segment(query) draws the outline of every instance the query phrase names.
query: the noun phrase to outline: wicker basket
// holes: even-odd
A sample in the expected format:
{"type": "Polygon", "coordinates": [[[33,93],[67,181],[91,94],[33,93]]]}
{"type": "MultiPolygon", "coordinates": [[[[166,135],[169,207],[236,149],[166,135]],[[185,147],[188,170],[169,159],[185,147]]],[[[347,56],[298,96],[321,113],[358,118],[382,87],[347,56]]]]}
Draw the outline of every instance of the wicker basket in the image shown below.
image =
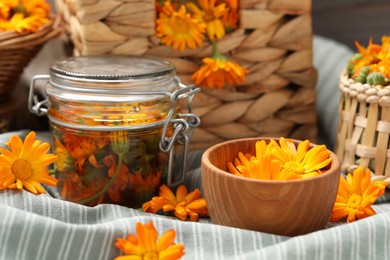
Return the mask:
{"type": "Polygon", "coordinates": [[[0,60],[0,101],[8,98],[17,84],[20,77],[24,69],[40,50],[44,43],[60,34],[60,27],[59,25],[61,21],[59,15],[48,24],[44,26],[36,33],[24,34],[20,34],[14,31],[6,32],[0,32],[0,51],[1,55],[0,60]]]}
{"type": "Polygon", "coordinates": [[[376,179],[390,181],[390,164],[389,160],[390,156],[389,144],[390,124],[390,86],[371,86],[367,84],[357,83],[347,77],[346,72],[343,72],[340,77],[339,86],[342,93],[339,106],[339,127],[337,136],[336,153],[342,163],[342,170],[345,172],[351,172],[359,166],[368,167],[374,172],[376,179]]]}
{"type": "MultiPolygon", "coordinates": [[[[312,63],[311,0],[240,0],[240,12],[239,29],[225,36],[218,44],[220,51],[233,61],[250,70],[245,83],[230,90],[203,90],[193,99],[194,112],[201,117],[201,126],[197,128],[192,139],[191,148],[205,148],[222,141],[244,137],[261,136],[283,136],[298,139],[309,139],[315,142],[317,137],[316,114],[315,104],[316,98],[315,88],[317,75],[312,63]]],[[[190,77],[200,66],[204,57],[212,54],[212,47],[205,41],[202,47],[194,50],[186,50],[181,52],[160,44],[159,40],[155,36],[155,1],[151,0],[136,1],[120,0],[56,0],[57,9],[61,10],[70,42],[73,46],[73,55],[122,54],[159,56],[174,63],[180,78],[186,84],[192,84],[190,77]]]]}

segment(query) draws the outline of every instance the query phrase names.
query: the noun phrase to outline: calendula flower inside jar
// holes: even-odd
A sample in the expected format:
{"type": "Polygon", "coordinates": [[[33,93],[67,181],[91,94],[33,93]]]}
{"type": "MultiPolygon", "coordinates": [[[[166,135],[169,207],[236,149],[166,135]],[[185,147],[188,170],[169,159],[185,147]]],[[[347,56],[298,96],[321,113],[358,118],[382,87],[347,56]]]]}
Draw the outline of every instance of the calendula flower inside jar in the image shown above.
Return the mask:
{"type": "Polygon", "coordinates": [[[382,44],[374,43],[371,38],[367,47],[362,46],[359,42],[355,42],[358,52],[350,59],[348,63],[347,70],[348,77],[355,81],[363,84],[367,83],[373,86],[377,85],[384,86],[388,86],[390,83],[390,36],[382,36],[382,44]]]}
{"type": "Polygon", "coordinates": [[[265,140],[257,141],[255,145],[255,149],[256,153],[253,155],[244,151],[239,153],[233,162],[228,162],[227,166],[230,172],[239,176],[257,179],[268,180],[289,180],[306,178],[318,176],[326,171],[326,167],[331,163],[330,152],[325,145],[317,145],[310,148],[310,141],[306,140],[301,142],[296,146],[292,140],[281,137],[278,142],[273,139],[267,144],[265,140]]]}
{"type": "Polygon", "coordinates": [[[65,200],[91,206],[103,203],[112,203],[134,208],[138,208],[158,194],[158,188],[163,184],[174,186],[184,179],[185,170],[184,166],[174,172],[175,167],[185,162],[192,129],[199,124],[199,118],[191,112],[191,98],[199,89],[194,86],[188,87],[180,83],[176,75],[174,67],[170,62],[156,58],[147,57],[111,56],[90,56],[86,57],[73,57],[53,63],[50,69],[51,75],[33,78],[32,88],[37,80],[44,78],[48,81],[46,91],[48,98],[29,110],[48,115],[54,140],[54,151],[58,158],[56,165],[56,175],[61,198],[65,200]],[[189,110],[182,109],[180,103],[189,110]]]}
{"type": "Polygon", "coordinates": [[[63,199],[87,205],[93,205],[103,203],[114,203],[134,207],[140,207],[144,201],[148,200],[154,195],[160,184],[166,182],[168,165],[168,157],[160,150],[159,146],[161,135],[161,131],[157,129],[146,133],[122,130],[116,131],[77,131],[59,126],[54,124],[52,129],[54,138],[55,152],[58,157],[57,174],[59,181],[59,188],[63,199]]]}

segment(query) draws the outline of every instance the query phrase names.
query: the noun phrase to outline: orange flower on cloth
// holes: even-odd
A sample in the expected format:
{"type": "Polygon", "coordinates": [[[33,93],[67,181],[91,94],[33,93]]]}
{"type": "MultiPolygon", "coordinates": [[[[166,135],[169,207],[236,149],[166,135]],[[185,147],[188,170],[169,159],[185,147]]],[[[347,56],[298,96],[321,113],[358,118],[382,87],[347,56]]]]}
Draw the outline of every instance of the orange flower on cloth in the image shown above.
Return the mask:
{"type": "Polygon", "coordinates": [[[0,0],[0,31],[10,31],[14,30],[20,33],[27,33],[34,32],[38,31],[41,26],[49,22],[50,6],[45,0],[0,0]]]}
{"type": "Polygon", "coordinates": [[[187,47],[194,49],[202,45],[202,40],[204,39],[205,25],[204,23],[198,20],[192,18],[190,14],[186,12],[186,7],[183,5],[181,5],[178,11],[175,10],[170,1],[166,1],[161,9],[159,16],[156,22],[156,36],[162,39],[160,41],[168,46],[172,46],[174,49],[183,50],[187,47]]]}
{"type": "Polygon", "coordinates": [[[346,178],[340,177],[340,183],[337,197],[330,219],[332,221],[338,221],[345,218],[348,222],[352,222],[356,220],[371,216],[375,214],[374,210],[371,206],[379,196],[383,195],[387,184],[385,181],[371,181],[371,175],[369,169],[364,170],[361,166],[360,168],[355,169],[352,174],[348,174],[346,178]]]}
{"type": "Polygon", "coordinates": [[[185,220],[189,217],[191,221],[198,221],[199,216],[204,217],[208,215],[208,212],[206,202],[204,198],[201,198],[201,194],[198,188],[193,191],[187,194],[187,189],[184,185],[180,185],[177,189],[175,197],[174,193],[165,185],[161,185],[160,188],[158,197],[153,197],[151,201],[144,203],[142,207],[145,212],[155,213],[161,210],[165,212],[170,212],[174,211],[174,215],[181,220],[185,220]]]}
{"type": "Polygon", "coordinates": [[[8,188],[13,189],[25,189],[35,194],[46,193],[40,183],[55,186],[57,185],[58,180],[50,175],[47,166],[57,160],[57,156],[52,154],[47,154],[50,148],[49,143],[41,143],[41,141],[36,139],[36,132],[30,132],[23,141],[16,135],[12,136],[7,144],[10,149],[0,148],[0,189],[8,188]]]}
{"type": "Polygon", "coordinates": [[[214,53],[213,58],[204,58],[203,61],[204,65],[192,75],[192,79],[197,85],[206,86],[212,89],[216,88],[220,89],[224,88],[226,84],[231,85],[238,84],[244,82],[246,78],[245,75],[250,72],[234,62],[230,61],[224,56],[220,53],[216,46],[215,42],[213,43],[214,49],[214,53]]]}
{"type": "Polygon", "coordinates": [[[158,233],[152,221],[147,224],[137,222],[136,227],[136,236],[132,234],[129,234],[127,239],[122,238],[118,238],[115,245],[127,255],[116,257],[115,260],[134,260],[138,259],[140,260],[144,259],[149,260],[155,259],[162,260],[174,260],[179,259],[185,254],[184,250],[185,248],[184,244],[176,244],[174,241],[176,234],[176,230],[171,229],[166,232],[158,239],[158,233]]]}

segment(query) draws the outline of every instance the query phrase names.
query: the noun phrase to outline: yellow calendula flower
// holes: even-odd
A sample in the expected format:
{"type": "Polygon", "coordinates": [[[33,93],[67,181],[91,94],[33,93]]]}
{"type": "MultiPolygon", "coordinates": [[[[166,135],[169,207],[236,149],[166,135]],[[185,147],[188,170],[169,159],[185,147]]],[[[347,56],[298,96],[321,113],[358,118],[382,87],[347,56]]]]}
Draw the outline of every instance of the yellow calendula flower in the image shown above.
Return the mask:
{"type": "Polygon", "coordinates": [[[257,141],[255,145],[256,155],[246,154],[239,152],[237,158],[234,159],[234,163],[228,161],[227,166],[230,172],[236,175],[251,178],[267,180],[287,180],[298,179],[316,176],[322,173],[322,169],[326,167],[331,162],[330,153],[324,145],[319,145],[309,149],[310,142],[307,140],[298,144],[298,149],[291,140],[287,140],[281,137],[278,144],[275,140],[271,140],[268,145],[265,140],[257,141]]]}
{"type": "Polygon", "coordinates": [[[200,216],[207,216],[208,212],[206,202],[204,198],[201,198],[201,194],[199,189],[195,189],[195,190],[187,194],[187,188],[183,185],[179,186],[176,192],[176,197],[174,193],[165,185],[160,186],[159,197],[153,197],[151,201],[144,203],[142,207],[145,212],[155,213],[162,209],[165,212],[169,212],[174,211],[175,216],[181,220],[185,220],[189,217],[191,221],[197,221],[200,216]]]}
{"type": "Polygon", "coordinates": [[[370,169],[364,170],[361,166],[360,168],[355,169],[352,174],[348,174],[346,178],[340,177],[340,183],[337,197],[330,219],[332,221],[338,221],[344,219],[348,222],[352,222],[358,219],[361,219],[375,214],[374,210],[371,206],[379,196],[383,195],[387,184],[385,181],[371,181],[370,169]]]}
{"type": "Polygon", "coordinates": [[[34,194],[45,193],[45,191],[39,183],[55,186],[57,185],[58,180],[48,174],[49,172],[47,166],[56,161],[57,156],[52,154],[45,154],[49,151],[50,147],[48,143],[41,143],[41,141],[36,139],[36,132],[30,132],[25,138],[24,142],[16,135],[12,136],[7,144],[10,149],[0,148],[0,189],[8,188],[20,190],[24,188],[34,194]]]}
{"type": "Polygon", "coordinates": [[[235,157],[234,164],[229,161],[227,165],[230,172],[236,175],[250,178],[266,180],[286,180],[295,179],[294,175],[291,174],[291,171],[283,171],[281,165],[279,161],[272,158],[270,153],[268,152],[262,156],[256,157],[249,155],[251,154],[244,155],[241,151],[236,159],[235,157]]]}
{"type": "MultiPolygon", "coordinates": [[[[374,64],[370,66],[370,72],[379,72],[385,77],[389,79],[390,79],[390,57],[389,59],[380,61],[378,64],[374,64]]],[[[390,53],[389,54],[390,56],[390,53]]]]}
{"type": "Polygon", "coordinates": [[[220,89],[224,88],[226,84],[231,85],[235,85],[244,82],[246,78],[245,76],[249,71],[243,68],[238,64],[228,60],[224,57],[220,55],[219,57],[215,58],[204,58],[203,61],[204,65],[192,75],[192,79],[196,84],[201,86],[205,86],[212,89],[216,88],[220,89]]]}
{"type": "Polygon", "coordinates": [[[274,140],[269,141],[272,148],[271,152],[273,157],[281,162],[282,168],[287,171],[289,171],[293,174],[298,178],[303,178],[315,176],[321,174],[321,170],[329,164],[332,160],[330,157],[330,152],[325,145],[317,145],[310,149],[310,144],[309,139],[299,143],[297,147],[295,145],[291,140],[282,137],[279,139],[279,143],[274,140]]]}
{"type": "Polygon", "coordinates": [[[187,11],[185,6],[181,5],[178,11],[175,10],[170,2],[171,1],[166,1],[164,5],[161,10],[159,17],[156,22],[157,26],[156,29],[156,33],[157,37],[161,38],[161,42],[167,45],[179,50],[183,50],[187,47],[194,49],[202,45],[202,40],[204,39],[205,25],[204,23],[198,20],[192,18],[190,14],[187,11]]]}
{"type": "Polygon", "coordinates": [[[174,241],[176,234],[175,230],[171,229],[166,232],[158,239],[158,233],[152,221],[147,224],[137,222],[136,227],[136,236],[132,234],[129,234],[127,239],[122,238],[118,238],[115,245],[127,255],[116,257],[115,260],[133,260],[137,259],[141,260],[143,259],[174,260],[179,259],[185,254],[184,250],[185,248],[184,244],[176,244],[174,241]]]}
{"type": "Polygon", "coordinates": [[[238,19],[239,17],[238,13],[239,1],[237,0],[217,0],[216,4],[219,5],[224,3],[226,4],[228,8],[228,12],[222,17],[222,22],[225,28],[225,31],[229,32],[237,28],[238,19]]]}
{"type": "Polygon", "coordinates": [[[222,19],[228,13],[228,9],[225,3],[217,5],[215,0],[198,0],[200,8],[192,2],[187,3],[187,6],[193,13],[194,18],[205,23],[207,27],[207,34],[210,40],[212,41],[216,39],[221,39],[225,34],[225,28],[222,19]]]}
{"type": "Polygon", "coordinates": [[[56,170],[61,171],[62,171],[69,166],[70,163],[71,165],[70,161],[72,161],[72,158],[64,145],[57,139],[55,139],[54,142],[53,147],[54,145],[54,152],[57,156],[57,159],[55,163],[56,169],[56,170]]]}
{"type": "Polygon", "coordinates": [[[378,85],[382,86],[386,86],[390,84],[390,71],[389,67],[390,63],[390,36],[382,36],[382,44],[374,44],[371,38],[367,47],[368,48],[363,47],[359,42],[355,42],[358,52],[353,55],[350,59],[347,66],[347,73],[349,77],[355,81],[363,84],[367,83],[372,86],[378,85]]]}
{"type": "Polygon", "coordinates": [[[16,32],[24,34],[38,31],[40,27],[49,22],[50,6],[45,0],[0,0],[0,31],[8,31],[15,30],[16,32]]]}

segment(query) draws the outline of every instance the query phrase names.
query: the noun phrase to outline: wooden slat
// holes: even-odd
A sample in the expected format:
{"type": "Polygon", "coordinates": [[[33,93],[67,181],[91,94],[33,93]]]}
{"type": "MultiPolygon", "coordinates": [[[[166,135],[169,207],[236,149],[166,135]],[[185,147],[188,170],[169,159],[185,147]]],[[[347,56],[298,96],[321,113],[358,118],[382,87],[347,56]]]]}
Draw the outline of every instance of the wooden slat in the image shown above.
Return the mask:
{"type": "MultiPolygon", "coordinates": [[[[386,157],[388,145],[389,137],[389,132],[379,132],[377,141],[376,146],[377,148],[375,156],[375,175],[384,175],[384,170],[387,157],[387,155],[386,157]]],[[[387,107],[382,107],[381,120],[382,121],[386,122],[390,122],[390,107],[385,106],[387,107]]],[[[389,172],[386,174],[390,174],[389,172]]]]}
{"type": "MultiPolygon", "coordinates": [[[[364,145],[368,147],[372,147],[373,146],[375,137],[377,124],[378,116],[378,103],[374,103],[369,105],[369,107],[367,117],[367,126],[364,137],[363,144],[364,145]]],[[[370,162],[371,158],[361,158],[360,161],[359,165],[365,168],[369,167],[370,162]]]]}

